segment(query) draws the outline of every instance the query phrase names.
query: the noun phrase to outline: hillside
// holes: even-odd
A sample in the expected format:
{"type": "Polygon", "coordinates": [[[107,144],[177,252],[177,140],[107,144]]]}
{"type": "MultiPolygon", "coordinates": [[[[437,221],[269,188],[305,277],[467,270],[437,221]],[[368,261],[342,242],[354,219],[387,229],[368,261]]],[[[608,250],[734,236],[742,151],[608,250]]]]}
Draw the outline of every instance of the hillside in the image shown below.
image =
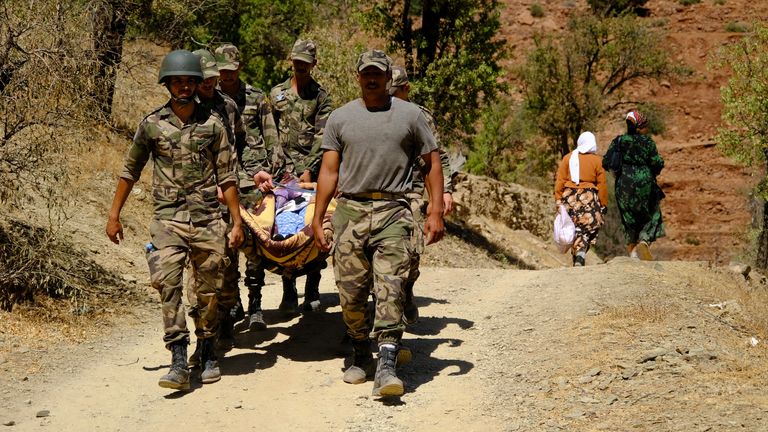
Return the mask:
{"type": "MultiPolygon", "coordinates": [[[[727,71],[710,70],[707,65],[710,58],[723,44],[741,37],[741,33],[730,33],[725,30],[729,23],[747,25],[753,21],[768,18],[768,2],[756,2],[748,0],[727,0],[721,5],[709,0],[685,7],[675,0],[649,0],[646,5],[651,15],[644,19],[667,34],[666,44],[674,60],[693,70],[690,76],[654,85],[643,82],[630,89],[627,96],[635,100],[656,102],[666,108],[668,130],[664,135],[655,137],[660,152],[667,164],[659,180],[667,195],[662,207],[668,235],[656,244],[656,254],[663,259],[704,260],[723,264],[741,256],[752,215],[748,194],[761,173],[751,173],[722,156],[714,146],[714,137],[720,122],[721,109],[719,88],[727,82],[727,71]]],[[[506,8],[502,15],[502,32],[514,54],[509,66],[524,60],[523,52],[530,47],[534,31],[555,32],[563,30],[570,12],[587,8],[587,1],[521,0],[505,0],[506,8]],[[529,9],[533,3],[541,4],[546,12],[543,18],[532,18],[529,9]]],[[[604,152],[612,138],[623,131],[622,112],[618,112],[597,132],[599,152],[604,152]]]]}

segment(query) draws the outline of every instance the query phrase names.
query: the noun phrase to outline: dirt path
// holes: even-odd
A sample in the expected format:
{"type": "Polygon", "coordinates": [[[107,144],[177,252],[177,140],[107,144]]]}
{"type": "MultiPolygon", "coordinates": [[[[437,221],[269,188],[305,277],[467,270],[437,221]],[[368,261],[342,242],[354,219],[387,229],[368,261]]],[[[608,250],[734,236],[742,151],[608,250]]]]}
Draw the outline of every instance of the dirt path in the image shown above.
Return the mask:
{"type": "MultiPolygon", "coordinates": [[[[715,284],[732,283],[734,279],[695,263],[643,263],[619,259],[608,264],[580,269],[567,268],[543,271],[425,268],[417,292],[422,319],[403,340],[414,352],[414,361],[399,370],[406,383],[406,394],[398,401],[383,401],[370,396],[372,384],[350,385],[341,382],[341,373],[349,347],[341,344],[343,328],[331,272],[326,271],[320,288],[327,311],[285,321],[272,311],[266,315],[271,327],[266,332],[238,335],[238,345],[222,362],[223,379],[218,383],[204,386],[197,383],[189,393],[169,393],[155,384],[167,367],[170,357],[162,348],[157,304],[149,304],[136,322],[128,323],[105,340],[45,355],[56,357],[39,373],[24,375],[6,372],[0,423],[15,422],[4,431],[201,431],[205,430],[432,431],[643,430],[767,430],[768,398],[764,392],[766,349],[745,345],[746,335],[726,317],[711,312],[699,289],[704,280],[715,284]]],[[[264,304],[268,309],[279,303],[278,280],[272,277],[264,304]]]]}

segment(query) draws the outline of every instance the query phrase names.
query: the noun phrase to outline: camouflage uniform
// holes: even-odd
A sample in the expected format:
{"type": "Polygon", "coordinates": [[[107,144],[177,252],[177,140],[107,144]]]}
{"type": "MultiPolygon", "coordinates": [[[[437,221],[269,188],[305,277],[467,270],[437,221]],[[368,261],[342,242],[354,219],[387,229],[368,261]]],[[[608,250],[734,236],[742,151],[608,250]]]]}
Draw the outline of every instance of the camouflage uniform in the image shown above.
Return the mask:
{"type": "MultiPolygon", "coordinates": [[[[261,194],[255,186],[253,176],[261,170],[270,173],[274,171],[269,156],[277,145],[278,139],[277,129],[268,100],[263,91],[241,81],[239,90],[234,99],[238,111],[241,115],[246,134],[244,147],[238,150],[238,159],[240,163],[238,171],[239,184],[242,204],[248,207],[260,198],[261,194]]],[[[264,270],[260,265],[249,260],[246,265],[246,277],[245,282],[249,289],[249,307],[257,304],[260,311],[261,297],[260,287],[264,285],[264,270]],[[253,288],[259,286],[258,292],[253,288]]],[[[234,70],[239,67],[240,55],[239,50],[231,44],[225,44],[216,49],[215,53],[218,69],[234,70]]],[[[236,276],[232,274],[228,279],[232,279],[236,276]]]]}
{"type": "MultiPolygon", "coordinates": [[[[331,100],[326,91],[311,77],[309,83],[299,89],[299,95],[292,89],[292,77],[271,89],[270,98],[275,121],[278,131],[279,143],[273,157],[276,177],[286,174],[299,177],[306,171],[311,171],[313,181],[317,177],[321,155],[322,138],[326,122],[332,110],[331,100]]],[[[313,301],[319,306],[319,293],[318,289],[321,278],[320,270],[326,266],[325,265],[307,273],[304,309],[311,310],[313,301]]],[[[316,48],[313,41],[299,39],[294,44],[291,54],[291,60],[298,61],[314,65],[316,61],[316,48]]],[[[295,278],[283,276],[283,303],[284,307],[295,300],[296,295],[295,278]]]]}
{"type": "Polygon", "coordinates": [[[236,181],[234,170],[235,159],[228,143],[224,124],[204,106],[196,105],[192,118],[184,125],[167,104],[146,117],[139,125],[127,158],[121,177],[134,182],[138,180],[147,161],[152,157],[153,173],[154,218],[149,228],[154,248],[147,254],[152,286],[161,294],[165,335],[164,340],[167,347],[176,342],[188,343],[189,338],[182,300],[182,272],[188,258],[197,275],[196,282],[191,286],[196,302],[190,315],[195,319],[196,335],[200,340],[215,336],[218,326],[216,293],[221,289],[223,268],[229,263],[225,256],[226,224],[222,221],[217,198],[217,186],[236,181]]]}
{"type": "MultiPolygon", "coordinates": [[[[306,170],[312,171],[314,179],[318,173],[321,156],[320,147],[322,143],[322,137],[326,121],[332,110],[331,101],[326,91],[313,79],[304,87],[300,89],[300,95],[292,90],[291,77],[284,82],[272,88],[270,95],[270,99],[279,135],[279,150],[275,157],[275,162],[278,167],[276,173],[291,173],[298,177],[306,170]]],[[[297,40],[292,51],[292,59],[313,63],[315,59],[315,47],[312,41],[297,40]]]]}

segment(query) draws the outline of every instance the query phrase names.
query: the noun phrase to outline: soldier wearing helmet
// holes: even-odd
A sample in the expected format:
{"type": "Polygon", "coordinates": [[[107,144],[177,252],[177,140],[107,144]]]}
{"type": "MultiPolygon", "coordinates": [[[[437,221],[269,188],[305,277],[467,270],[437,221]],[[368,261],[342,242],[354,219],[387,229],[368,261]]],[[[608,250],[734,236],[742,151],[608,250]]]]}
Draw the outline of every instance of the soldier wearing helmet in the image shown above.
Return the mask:
{"type": "Polygon", "coordinates": [[[195,101],[194,95],[203,78],[199,58],[187,50],[176,50],[166,55],[161,64],[158,82],[165,85],[170,94],[170,101],[144,118],[139,124],[119,179],[107,222],[106,232],[111,241],[117,244],[124,239],[120,213],[146,162],[151,158],[153,162],[153,183],[154,213],[150,228],[151,243],[145,245],[152,285],[161,296],[165,346],[172,352],[171,369],[158,380],[161,387],[182,390],[190,388],[187,366],[187,348],[189,337],[182,297],[183,270],[188,259],[196,275],[196,283],[189,288],[196,301],[190,314],[194,320],[196,337],[202,341],[202,383],[213,383],[221,378],[213,343],[219,324],[215,293],[222,287],[222,270],[228,263],[225,253],[225,242],[236,249],[243,240],[233,156],[227,139],[226,126],[210,109],[195,101]],[[232,217],[232,228],[227,240],[227,225],[223,220],[217,201],[217,187],[221,188],[223,196],[232,217]]]}

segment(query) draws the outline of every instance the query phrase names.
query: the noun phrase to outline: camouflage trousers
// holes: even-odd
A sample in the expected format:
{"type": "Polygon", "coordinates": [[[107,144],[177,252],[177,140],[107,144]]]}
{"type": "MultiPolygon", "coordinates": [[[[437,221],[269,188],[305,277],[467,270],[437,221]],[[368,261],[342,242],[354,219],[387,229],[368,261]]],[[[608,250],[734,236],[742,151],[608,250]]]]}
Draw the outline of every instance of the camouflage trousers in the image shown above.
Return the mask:
{"type": "MultiPolygon", "coordinates": [[[[228,247],[228,241],[225,240],[225,255],[229,261],[229,263],[223,272],[223,280],[221,288],[218,292],[217,297],[217,305],[220,311],[224,312],[228,312],[238,303],[240,274],[239,271],[239,250],[228,247]]],[[[196,290],[189,288],[195,285],[196,281],[196,270],[192,266],[188,267],[189,273],[187,284],[187,299],[191,309],[190,314],[195,313],[197,302],[196,290]]],[[[222,210],[222,217],[227,225],[227,235],[231,230],[231,223],[228,212],[222,210]]]]}
{"type": "Polygon", "coordinates": [[[412,250],[409,271],[405,287],[405,295],[412,297],[413,293],[413,288],[420,275],[419,267],[420,265],[420,257],[425,249],[425,241],[424,224],[425,222],[423,209],[426,203],[421,193],[416,194],[409,194],[408,197],[413,215],[414,225],[412,236],[412,250]]]}
{"type": "Polygon", "coordinates": [[[153,220],[150,226],[150,234],[155,250],[149,253],[147,257],[152,287],[160,293],[164,328],[164,341],[167,348],[174,342],[189,341],[189,332],[187,328],[185,310],[182,300],[183,272],[188,259],[195,276],[194,281],[188,288],[195,299],[190,315],[194,321],[196,338],[203,339],[214,337],[218,329],[217,293],[221,288],[223,279],[222,274],[229,261],[225,255],[226,223],[219,218],[204,224],[198,224],[161,220],[153,220]]]}
{"type": "Polygon", "coordinates": [[[349,335],[353,341],[377,339],[378,343],[399,343],[404,329],[402,321],[404,294],[403,289],[410,267],[412,245],[413,217],[408,200],[386,201],[356,201],[342,197],[337,200],[337,206],[333,216],[334,238],[335,247],[333,252],[334,272],[344,321],[349,335]],[[372,330],[366,319],[367,300],[372,293],[376,301],[374,321],[372,330]]]}

